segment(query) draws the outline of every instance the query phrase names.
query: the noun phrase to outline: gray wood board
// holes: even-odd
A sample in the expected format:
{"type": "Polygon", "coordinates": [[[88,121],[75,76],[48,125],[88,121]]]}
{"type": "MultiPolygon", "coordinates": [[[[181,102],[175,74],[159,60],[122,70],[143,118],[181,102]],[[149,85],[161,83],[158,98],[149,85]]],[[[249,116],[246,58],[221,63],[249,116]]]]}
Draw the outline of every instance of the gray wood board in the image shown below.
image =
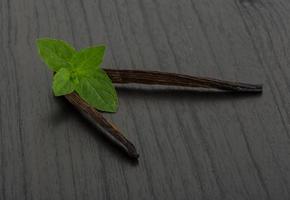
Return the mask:
{"type": "Polygon", "coordinates": [[[290,3],[286,0],[98,0],[25,0],[1,0],[0,5],[0,127],[0,200],[17,199],[73,199],[254,199],[290,199],[290,194],[290,95],[289,91],[290,61],[290,3]],[[139,163],[132,163],[118,148],[114,146],[93,126],[62,98],[54,98],[51,89],[52,74],[38,57],[34,41],[40,37],[52,37],[69,41],[78,48],[103,43],[108,46],[103,66],[117,68],[158,70],[204,76],[236,81],[265,84],[263,95],[239,95],[191,90],[180,90],[161,87],[131,86],[127,87],[117,86],[121,105],[117,114],[106,114],[136,146],[140,154],[139,163]]]}

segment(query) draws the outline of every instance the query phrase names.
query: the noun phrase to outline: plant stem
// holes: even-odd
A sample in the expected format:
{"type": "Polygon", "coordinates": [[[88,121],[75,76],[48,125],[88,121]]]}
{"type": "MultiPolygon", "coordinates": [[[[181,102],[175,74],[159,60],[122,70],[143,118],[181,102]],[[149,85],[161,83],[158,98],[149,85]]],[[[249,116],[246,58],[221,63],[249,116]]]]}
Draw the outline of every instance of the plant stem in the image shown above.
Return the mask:
{"type": "Polygon", "coordinates": [[[81,111],[83,111],[89,115],[93,120],[108,132],[110,137],[113,141],[117,141],[118,144],[121,145],[126,152],[129,156],[135,159],[138,159],[139,155],[136,150],[135,146],[118,130],[116,126],[107,120],[102,114],[92,107],[85,102],[79,95],[75,93],[73,93],[65,95],[65,98],[73,105],[78,109],[81,111]]]}
{"type": "Polygon", "coordinates": [[[251,84],[235,82],[226,81],[215,79],[210,78],[198,77],[187,75],[172,73],[163,72],[155,71],[131,70],[117,69],[104,69],[108,75],[111,79],[113,83],[119,83],[123,84],[132,83],[148,84],[153,85],[163,85],[176,86],[193,87],[208,88],[217,89],[235,92],[243,92],[262,93],[262,85],[251,84]]]}

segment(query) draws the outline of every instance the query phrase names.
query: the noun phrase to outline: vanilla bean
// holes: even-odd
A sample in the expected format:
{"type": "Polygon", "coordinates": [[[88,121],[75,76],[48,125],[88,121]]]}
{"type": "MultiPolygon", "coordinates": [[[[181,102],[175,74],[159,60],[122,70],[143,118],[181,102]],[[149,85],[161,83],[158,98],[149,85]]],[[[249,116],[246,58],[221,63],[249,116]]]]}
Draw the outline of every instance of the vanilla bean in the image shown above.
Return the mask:
{"type": "Polygon", "coordinates": [[[85,102],[78,94],[74,93],[70,93],[70,94],[65,95],[65,98],[73,105],[78,109],[81,111],[83,111],[89,115],[94,121],[108,132],[111,139],[118,142],[124,149],[129,156],[136,159],[140,156],[139,155],[136,150],[135,146],[118,130],[116,126],[107,120],[102,114],[92,107],[85,102]]]}
{"type": "Polygon", "coordinates": [[[187,75],[173,73],[154,71],[133,70],[115,69],[104,69],[108,75],[111,79],[113,83],[120,83],[124,84],[131,83],[135,83],[155,85],[183,86],[186,87],[195,87],[206,88],[217,89],[236,92],[245,92],[262,93],[262,85],[244,83],[227,81],[215,79],[210,78],[198,77],[187,75]]]}
{"type": "MultiPolygon", "coordinates": [[[[262,93],[262,85],[250,84],[237,82],[233,82],[215,79],[210,78],[198,77],[187,75],[173,73],[154,71],[132,70],[104,69],[108,75],[111,79],[113,83],[127,84],[132,83],[155,85],[182,86],[185,87],[195,87],[215,89],[230,91],[235,92],[245,92],[262,93]]],[[[80,110],[86,113],[99,125],[108,133],[111,139],[118,142],[125,150],[128,155],[133,158],[137,159],[139,156],[134,145],[121,133],[115,125],[110,122],[99,112],[94,108],[85,102],[79,95],[75,93],[65,95],[65,98],[73,105],[80,110]]]]}

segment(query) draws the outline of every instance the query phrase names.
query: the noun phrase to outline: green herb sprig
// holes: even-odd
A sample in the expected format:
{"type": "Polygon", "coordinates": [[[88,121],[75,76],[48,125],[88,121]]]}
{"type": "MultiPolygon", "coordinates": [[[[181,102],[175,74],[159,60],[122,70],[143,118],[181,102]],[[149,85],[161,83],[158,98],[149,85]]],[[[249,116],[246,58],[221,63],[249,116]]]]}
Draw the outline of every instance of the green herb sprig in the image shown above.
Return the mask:
{"type": "Polygon", "coordinates": [[[100,68],[101,63],[102,63],[106,47],[103,45],[85,48],[78,51],[65,41],[47,38],[42,38],[37,40],[37,45],[39,54],[44,62],[51,70],[55,72],[52,89],[55,96],[60,96],[75,92],[91,106],[101,111],[110,112],[116,112],[118,108],[118,99],[116,91],[111,80],[108,76],[105,71],[100,68]]]}

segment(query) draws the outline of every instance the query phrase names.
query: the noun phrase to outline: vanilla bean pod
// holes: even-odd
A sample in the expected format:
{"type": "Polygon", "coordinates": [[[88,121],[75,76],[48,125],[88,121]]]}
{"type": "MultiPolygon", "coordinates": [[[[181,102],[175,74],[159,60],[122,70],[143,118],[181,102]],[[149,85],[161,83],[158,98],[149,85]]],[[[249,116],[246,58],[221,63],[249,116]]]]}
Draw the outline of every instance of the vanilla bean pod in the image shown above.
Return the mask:
{"type": "MultiPolygon", "coordinates": [[[[126,84],[133,83],[153,85],[181,86],[186,87],[194,87],[214,89],[229,91],[234,92],[241,92],[262,93],[262,85],[227,81],[209,78],[200,77],[181,74],[164,72],[154,71],[133,70],[117,69],[104,69],[112,81],[113,83],[126,84]]],[[[134,145],[121,133],[115,125],[110,122],[99,112],[94,108],[88,104],[77,94],[73,92],[73,93],[65,95],[65,98],[73,105],[78,109],[86,113],[100,126],[109,134],[110,138],[117,142],[120,146],[121,145],[128,155],[133,158],[137,159],[139,156],[134,145]]]]}
{"type": "Polygon", "coordinates": [[[104,69],[108,75],[111,79],[113,83],[118,83],[122,84],[135,83],[155,85],[183,86],[184,87],[195,87],[215,89],[230,91],[235,92],[245,92],[262,93],[262,85],[234,82],[215,79],[209,78],[199,77],[187,75],[173,73],[154,71],[135,70],[113,69],[104,69]]]}
{"type": "Polygon", "coordinates": [[[70,93],[70,94],[65,95],[65,98],[73,105],[78,109],[86,113],[99,125],[107,131],[108,131],[110,138],[117,142],[118,144],[122,146],[128,155],[129,156],[136,159],[140,156],[139,155],[136,150],[135,146],[121,133],[115,125],[110,122],[99,112],[94,108],[87,104],[78,94],[74,93],[70,93]]]}

